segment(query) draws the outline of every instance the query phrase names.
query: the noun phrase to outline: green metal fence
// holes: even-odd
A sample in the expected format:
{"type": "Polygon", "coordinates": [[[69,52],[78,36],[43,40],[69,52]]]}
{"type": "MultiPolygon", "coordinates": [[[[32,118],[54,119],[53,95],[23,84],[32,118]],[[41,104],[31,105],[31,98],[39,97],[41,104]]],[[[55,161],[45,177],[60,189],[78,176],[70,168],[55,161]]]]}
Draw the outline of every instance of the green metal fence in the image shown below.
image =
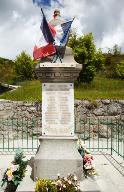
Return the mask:
{"type": "MultiPolygon", "coordinates": [[[[124,121],[120,119],[90,119],[92,118],[82,119],[81,118],[75,120],[75,134],[77,134],[83,141],[86,146],[92,151],[101,151],[106,152],[111,154],[114,152],[118,154],[120,156],[124,158],[124,121]]],[[[3,152],[11,152],[20,147],[26,152],[31,151],[35,152],[37,149],[39,145],[39,139],[38,139],[41,134],[41,121],[37,119],[21,118],[13,118],[9,119],[1,119],[0,122],[0,151],[3,152]]]]}
{"type": "Polygon", "coordinates": [[[101,151],[109,153],[112,155],[114,152],[118,154],[120,156],[124,158],[124,121],[120,119],[111,119],[105,118],[107,119],[95,119],[97,120],[91,119],[78,119],[75,124],[76,126],[75,132],[78,136],[80,138],[83,140],[87,147],[88,148],[92,151],[101,151]]]}
{"type": "Polygon", "coordinates": [[[13,118],[11,119],[1,119],[0,122],[0,151],[3,152],[9,152],[14,151],[18,148],[22,148],[25,151],[36,151],[39,145],[39,139],[38,141],[39,136],[41,133],[41,129],[39,123],[36,119],[21,118],[17,119],[13,118]]]}

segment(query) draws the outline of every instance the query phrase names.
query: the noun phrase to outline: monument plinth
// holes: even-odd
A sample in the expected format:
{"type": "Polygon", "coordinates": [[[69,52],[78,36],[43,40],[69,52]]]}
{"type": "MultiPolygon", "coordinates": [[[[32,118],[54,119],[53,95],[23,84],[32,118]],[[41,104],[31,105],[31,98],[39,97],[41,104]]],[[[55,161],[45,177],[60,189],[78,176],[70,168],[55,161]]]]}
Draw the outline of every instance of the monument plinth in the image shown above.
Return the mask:
{"type": "Polygon", "coordinates": [[[36,66],[35,70],[39,80],[41,80],[42,83],[47,82],[51,83],[55,82],[69,83],[73,83],[75,79],[76,80],[79,75],[80,70],[81,72],[82,66],[82,65],[77,63],[74,59],[72,53],[72,49],[68,47],[66,47],[65,55],[63,59],[62,58],[62,63],[59,62],[53,63],[47,61],[52,61],[47,58],[41,63],[36,66]]]}
{"type": "Polygon", "coordinates": [[[35,157],[34,166],[34,179],[37,177],[42,178],[46,178],[55,179],[59,173],[63,176],[67,176],[68,173],[76,174],[80,180],[83,168],[82,163],[82,158],[78,152],[76,142],[77,144],[77,138],[74,133],[75,126],[74,119],[74,80],[76,80],[82,67],[82,66],[74,61],[71,50],[70,48],[66,48],[65,56],[62,63],[58,62],[59,63],[51,63],[47,62],[41,63],[36,66],[36,73],[38,77],[42,83],[42,136],[39,138],[40,142],[40,146],[38,151],[35,157]]]}

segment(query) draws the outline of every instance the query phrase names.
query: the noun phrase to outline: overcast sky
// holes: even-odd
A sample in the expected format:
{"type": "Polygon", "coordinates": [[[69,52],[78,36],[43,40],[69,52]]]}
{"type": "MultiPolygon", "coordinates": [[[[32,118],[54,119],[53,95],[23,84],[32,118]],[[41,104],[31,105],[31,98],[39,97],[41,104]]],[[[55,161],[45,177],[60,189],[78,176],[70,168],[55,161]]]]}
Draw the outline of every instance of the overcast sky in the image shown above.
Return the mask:
{"type": "MultiPolygon", "coordinates": [[[[62,17],[69,18],[76,17],[76,18],[73,24],[73,27],[78,29],[78,34],[85,34],[89,32],[93,33],[96,46],[100,47],[104,50],[107,48],[111,48],[115,43],[122,47],[122,51],[124,51],[124,0],[64,0],[59,0],[63,2],[64,7],[60,9],[62,17]]],[[[42,36],[40,29],[40,25],[42,17],[40,10],[37,6],[32,3],[32,0],[0,0],[0,57],[10,58],[11,59],[15,59],[17,55],[21,53],[22,49],[32,56],[33,48],[35,44],[39,43],[42,36]]],[[[51,8],[47,9],[43,9],[46,15],[48,20],[52,17],[53,11],[56,7],[55,3],[51,8]]]]}

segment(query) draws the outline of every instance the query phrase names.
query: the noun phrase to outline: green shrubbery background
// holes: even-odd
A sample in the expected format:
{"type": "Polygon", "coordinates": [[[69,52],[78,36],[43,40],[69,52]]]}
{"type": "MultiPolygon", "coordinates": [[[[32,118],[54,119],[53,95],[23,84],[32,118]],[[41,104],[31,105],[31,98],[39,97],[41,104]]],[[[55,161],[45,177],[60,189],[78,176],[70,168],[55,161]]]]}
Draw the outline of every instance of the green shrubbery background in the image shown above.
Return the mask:
{"type": "MultiPolygon", "coordinates": [[[[83,66],[82,70],[80,73],[78,80],[77,80],[79,85],[82,81],[88,83],[92,82],[95,76],[99,74],[102,70],[102,73],[105,77],[115,79],[124,79],[124,54],[121,53],[121,49],[118,45],[114,45],[112,49],[108,49],[108,53],[104,54],[103,54],[101,50],[97,50],[94,41],[92,32],[79,37],[78,38],[76,34],[71,35],[68,44],[73,50],[75,60],[83,66]]],[[[36,75],[34,69],[35,64],[36,64],[32,59],[27,53],[23,51],[21,54],[16,57],[15,61],[9,60],[8,59],[0,58],[0,82],[9,83],[16,83],[21,81],[30,80],[36,79],[36,75]]]]}
{"type": "MultiPolygon", "coordinates": [[[[124,99],[124,54],[120,52],[122,51],[118,45],[114,45],[112,49],[108,49],[108,53],[102,53],[102,50],[97,50],[94,41],[92,32],[79,37],[75,34],[71,35],[69,40],[68,45],[72,48],[74,55],[75,60],[82,65],[82,69],[79,75],[79,77],[75,83],[75,98],[82,99],[86,99],[107,98],[124,99]]],[[[33,100],[41,98],[41,87],[40,83],[37,79],[35,72],[35,67],[37,63],[33,61],[33,60],[27,53],[23,51],[20,55],[18,55],[14,61],[2,58],[0,58],[0,83],[4,83],[21,85],[21,88],[19,88],[15,91],[6,93],[0,96],[0,98],[10,99],[17,100],[33,100]]]]}

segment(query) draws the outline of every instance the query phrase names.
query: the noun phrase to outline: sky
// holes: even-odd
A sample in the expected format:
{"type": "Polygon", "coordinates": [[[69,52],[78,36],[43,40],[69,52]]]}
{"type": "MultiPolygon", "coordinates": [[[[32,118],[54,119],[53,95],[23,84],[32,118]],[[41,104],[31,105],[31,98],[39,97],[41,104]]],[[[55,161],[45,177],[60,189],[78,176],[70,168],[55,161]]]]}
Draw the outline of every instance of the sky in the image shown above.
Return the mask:
{"type": "MultiPolygon", "coordinates": [[[[60,8],[62,18],[69,19],[75,17],[72,27],[77,30],[78,35],[82,35],[91,32],[93,33],[95,43],[97,48],[102,48],[103,51],[107,51],[109,47],[112,48],[116,43],[121,47],[122,53],[124,50],[124,0],[64,0],[60,0],[64,6],[60,8]]],[[[2,57],[14,60],[22,51],[26,51],[32,58],[33,49],[35,45],[40,44],[42,45],[42,41],[43,37],[40,28],[40,24],[42,20],[42,15],[39,7],[38,7],[32,3],[32,0],[0,0],[0,57],[2,57]]],[[[53,3],[51,7],[43,9],[48,20],[52,19],[54,9],[59,5],[53,3]]]]}

